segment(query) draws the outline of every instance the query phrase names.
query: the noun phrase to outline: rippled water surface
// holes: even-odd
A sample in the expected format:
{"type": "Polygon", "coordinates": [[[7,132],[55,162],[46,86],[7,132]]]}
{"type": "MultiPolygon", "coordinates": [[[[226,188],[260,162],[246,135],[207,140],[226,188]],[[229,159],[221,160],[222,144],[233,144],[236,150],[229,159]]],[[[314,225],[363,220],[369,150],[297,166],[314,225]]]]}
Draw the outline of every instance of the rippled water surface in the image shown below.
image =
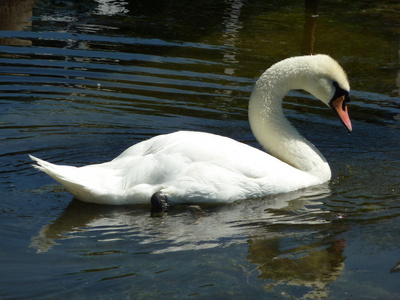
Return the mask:
{"type": "Polygon", "coordinates": [[[306,22],[312,27],[306,27],[304,2],[282,1],[132,1],[2,0],[0,4],[0,222],[0,298],[102,299],[168,299],[172,298],[259,299],[327,298],[332,299],[398,299],[400,295],[400,200],[399,189],[400,167],[400,75],[399,55],[400,11],[397,2],[324,1],[306,22]],[[53,162],[78,166],[111,160],[129,146],[156,135],[183,129],[217,133],[259,148],[246,120],[248,99],[256,78],[274,62],[303,52],[328,53],[340,62],[349,75],[352,100],[349,106],[354,131],[350,136],[331,112],[302,92],[292,92],[284,104],[286,114],[298,129],[320,149],[331,165],[333,176],[329,183],[290,194],[237,202],[230,205],[175,207],[165,214],[152,214],[150,206],[111,207],[81,203],[51,179],[31,167],[28,153],[53,162]]]}

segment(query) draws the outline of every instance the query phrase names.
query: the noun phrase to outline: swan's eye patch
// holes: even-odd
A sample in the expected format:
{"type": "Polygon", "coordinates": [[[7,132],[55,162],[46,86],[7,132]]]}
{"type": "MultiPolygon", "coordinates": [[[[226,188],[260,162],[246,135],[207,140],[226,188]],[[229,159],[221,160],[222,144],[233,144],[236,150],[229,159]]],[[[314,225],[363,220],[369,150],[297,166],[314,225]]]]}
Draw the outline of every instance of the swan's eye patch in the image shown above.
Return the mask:
{"type": "Polygon", "coordinates": [[[332,101],[343,96],[345,97],[344,102],[343,100],[343,105],[345,105],[345,103],[350,102],[350,99],[349,92],[340,87],[338,83],[335,81],[333,81],[333,85],[335,88],[335,93],[331,100],[332,101]]]}

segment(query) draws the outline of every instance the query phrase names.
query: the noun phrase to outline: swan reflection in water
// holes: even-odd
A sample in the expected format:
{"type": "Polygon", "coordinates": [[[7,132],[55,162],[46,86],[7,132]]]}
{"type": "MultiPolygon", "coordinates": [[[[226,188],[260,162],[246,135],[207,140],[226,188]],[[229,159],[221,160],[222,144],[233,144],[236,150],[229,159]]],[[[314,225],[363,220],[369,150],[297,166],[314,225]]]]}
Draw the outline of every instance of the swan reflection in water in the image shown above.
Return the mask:
{"type": "Polygon", "coordinates": [[[121,251],[153,255],[178,251],[185,251],[207,249],[217,247],[225,247],[235,244],[248,244],[247,266],[241,266],[250,281],[256,276],[260,279],[271,282],[267,286],[278,288],[281,283],[295,286],[312,287],[312,293],[324,293],[330,283],[336,279],[344,267],[344,242],[336,236],[344,230],[343,225],[331,223],[332,214],[324,209],[320,201],[330,195],[328,183],[290,193],[252,200],[240,201],[226,205],[196,206],[178,206],[161,215],[153,215],[150,206],[109,206],[84,203],[74,199],[56,220],[44,226],[32,240],[31,247],[36,249],[38,253],[44,253],[51,250],[56,245],[62,246],[65,239],[77,239],[81,242],[83,237],[96,242],[110,243],[108,251],[117,251],[118,241],[129,241],[129,250],[123,243],[121,251]]]}

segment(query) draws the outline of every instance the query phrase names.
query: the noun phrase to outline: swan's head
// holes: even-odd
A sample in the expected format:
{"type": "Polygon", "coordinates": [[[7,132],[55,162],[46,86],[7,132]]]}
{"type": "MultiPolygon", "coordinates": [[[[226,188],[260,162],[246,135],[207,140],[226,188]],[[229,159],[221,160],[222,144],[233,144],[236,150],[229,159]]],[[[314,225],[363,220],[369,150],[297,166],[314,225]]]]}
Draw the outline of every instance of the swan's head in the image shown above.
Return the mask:
{"type": "MultiPolygon", "coordinates": [[[[260,110],[260,107],[254,104],[255,103],[272,102],[268,99],[281,99],[291,90],[301,89],[306,91],[333,109],[350,133],[352,128],[347,108],[347,104],[350,100],[349,95],[350,88],[347,76],[342,67],[333,59],[327,55],[308,55],[288,58],[277,63],[264,72],[257,82],[251,97],[249,114],[255,116],[250,119],[250,124],[260,110]]],[[[260,119],[265,118],[265,114],[260,114],[260,119]]],[[[267,107],[272,107],[275,105],[268,103],[267,107]]],[[[272,113],[270,117],[274,117],[272,113]]]]}
{"type": "Polygon", "coordinates": [[[351,122],[348,113],[347,104],[350,100],[349,94],[350,88],[347,76],[342,67],[332,58],[326,55],[315,55],[311,56],[306,56],[309,64],[307,69],[308,69],[305,76],[300,76],[304,89],[333,109],[350,133],[352,129],[351,122]]]}

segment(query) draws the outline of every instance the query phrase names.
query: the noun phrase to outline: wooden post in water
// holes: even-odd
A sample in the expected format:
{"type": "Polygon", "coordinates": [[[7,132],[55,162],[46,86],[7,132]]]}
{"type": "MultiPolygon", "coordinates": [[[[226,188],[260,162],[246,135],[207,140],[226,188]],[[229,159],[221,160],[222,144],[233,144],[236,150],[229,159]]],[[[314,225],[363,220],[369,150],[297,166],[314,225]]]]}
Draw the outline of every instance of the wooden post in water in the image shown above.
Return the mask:
{"type": "Polygon", "coordinates": [[[316,24],[316,23],[318,16],[318,0],[305,0],[305,22],[302,42],[301,51],[303,55],[314,54],[314,35],[316,24]]]}

